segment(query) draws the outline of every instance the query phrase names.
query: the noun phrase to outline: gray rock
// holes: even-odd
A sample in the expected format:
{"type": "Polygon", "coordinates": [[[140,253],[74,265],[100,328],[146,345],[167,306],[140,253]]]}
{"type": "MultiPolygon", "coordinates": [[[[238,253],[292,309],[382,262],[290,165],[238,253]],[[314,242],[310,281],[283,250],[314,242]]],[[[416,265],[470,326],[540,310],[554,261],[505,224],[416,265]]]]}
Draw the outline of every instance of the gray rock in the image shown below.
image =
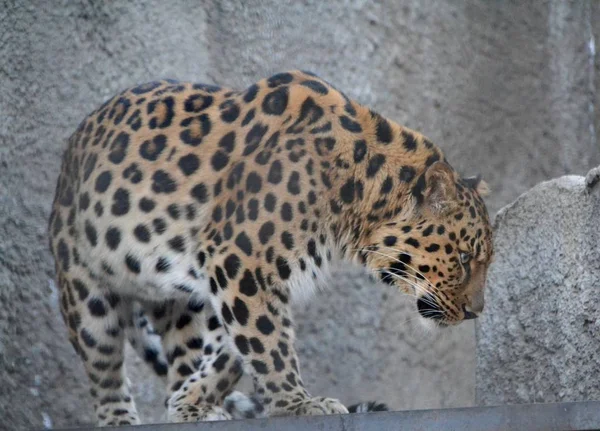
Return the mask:
{"type": "Polygon", "coordinates": [[[500,211],[496,218],[496,259],[490,270],[485,312],[477,326],[477,403],[483,405],[592,400],[600,398],[600,362],[597,355],[600,350],[600,305],[598,298],[600,283],[600,199],[598,179],[600,169],[596,168],[587,177],[567,176],[540,184],[500,211]]]}
{"type": "MultiPolygon", "coordinates": [[[[572,172],[583,172],[600,162],[600,149],[596,141],[594,105],[599,107],[598,58],[592,55],[590,39],[600,31],[599,6],[590,0],[566,3],[562,1],[493,3],[482,0],[415,2],[345,0],[336,2],[280,0],[253,2],[207,0],[203,2],[153,1],[112,2],[0,0],[0,305],[0,430],[71,426],[92,421],[86,377],[69,343],[56,304],[56,292],[50,282],[53,272],[45,230],[61,156],[66,140],[86,113],[123,88],[160,77],[220,83],[242,87],[275,71],[293,68],[312,69],[355,98],[399,122],[422,131],[443,146],[453,164],[467,176],[480,172],[495,191],[488,201],[492,213],[541,180],[572,172]]],[[[306,380],[312,393],[341,397],[345,401],[380,399],[399,409],[463,406],[474,403],[474,328],[469,323],[451,332],[431,336],[409,331],[404,301],[388,289],[373,285],[354,272],[338,271],[330,291],[308,306],[297,309],[300,354],[306,380]]],[[[148,422],[162,418],[164,393],[138,360],[128,361],[141,411],[148,422]]]]}

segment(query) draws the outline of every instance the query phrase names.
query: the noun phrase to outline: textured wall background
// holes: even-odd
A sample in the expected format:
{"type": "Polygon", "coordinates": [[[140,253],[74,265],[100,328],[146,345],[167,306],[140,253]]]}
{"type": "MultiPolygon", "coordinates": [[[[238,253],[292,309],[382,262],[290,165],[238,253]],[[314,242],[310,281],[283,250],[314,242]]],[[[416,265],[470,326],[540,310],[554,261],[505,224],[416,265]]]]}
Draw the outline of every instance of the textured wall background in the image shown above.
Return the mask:
{"type": "MultiPolygon", "coordinates": [[[[600,6],[592,0],[579,1],[493,2],[481,0],[447,1],[255,1],[130,1],[99,2],[85,1],[0,1],[0,304],[0,429],[20,429],[81,424],[92,420],[84,372],[65,336],[57,306],[45,228],[62,152],[66,139],[84,115],[120,89],[162,76],[242,87],[273,72],[293,68],[310,69],[336,84],[351,96],[399,122],[422,131],[445,149],[452,163],[466,175],[481,172],[495,191],[488,201],[492,213],[541,180],[568,173],[583,173],[600,162],[600,149],[597,141],[600,63],[593,49],[593,35],[600,36],[600,6]]],[[[341,398],[345,402],[368,399],[388,399],[397,410],[472,405],[475,400],[475,355],[474,326],[469,324],[434,336],[411,330],[403,299],[388,289],[370,284],[350,271],[339,274],[329,293],[310,305],[298,308],[299,344],[304,378],[312,392],[341,398]],[[345,361],[330,366],[327,359],[341,354],[345,361]]],[[[163,395],[137,361],[131,361],[140,407],[149,421],[161,418],[163,395]]]]}
{"type": "Polygon", "coordinates": [[[496,261],[490,273],[487,293],[488,309],[479,322],[477,336],[477,403],[487,405],[523,403],[600,400],[600,387],[597,380],[600,375],[600,306],[597,299],[600,275],[600,167],[588,175],[588,182],[582,176],[566,176],[540,184],[503,209],[496,218],[496,261]],[[544,216],[540,217],[540,208],[544,208],[544,216]]]}

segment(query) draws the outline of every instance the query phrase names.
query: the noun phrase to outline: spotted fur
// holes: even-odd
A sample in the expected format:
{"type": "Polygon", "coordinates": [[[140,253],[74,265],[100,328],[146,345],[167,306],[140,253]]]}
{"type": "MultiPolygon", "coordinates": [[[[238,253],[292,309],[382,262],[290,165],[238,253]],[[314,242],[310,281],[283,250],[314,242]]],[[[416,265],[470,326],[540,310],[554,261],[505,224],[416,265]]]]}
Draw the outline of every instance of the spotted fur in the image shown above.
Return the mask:
{"type": "Polygon", "coordinates": [[[394,123],[349,98],[314,74],[296,71],[277,74],[240,92],[209,85],[169,81],[152,82],[121,92],[87,116],[70,139],[65,152],[49,224],[50,244],[55,261],[63,315],[71,342],[86,367],[99,425],[138,424],[139,419],[123,368],[124,339],[139,340],[136,349],[168,385],[171,420],[205,420],[227,416],[227,406],[244,398],[237,395],[225,402],[243,371],[251,374],[266,415],[345,413],[349,411],[337,400],[311,396],[303,386],[295,350],[290,301],[309,294],[317,284],[326,284],[332,260],[357,261],[398,289],[415,297],[416,311],[427,321],[441,327],[475,317],[482,309],[486,271],[493,253],[490,223],[480,192],[484,187],[479,179],[461,179],[446,160],[441,150],[421,134],[394,123]],[[141,310],[153,329],[134,323],[141,310]]]}

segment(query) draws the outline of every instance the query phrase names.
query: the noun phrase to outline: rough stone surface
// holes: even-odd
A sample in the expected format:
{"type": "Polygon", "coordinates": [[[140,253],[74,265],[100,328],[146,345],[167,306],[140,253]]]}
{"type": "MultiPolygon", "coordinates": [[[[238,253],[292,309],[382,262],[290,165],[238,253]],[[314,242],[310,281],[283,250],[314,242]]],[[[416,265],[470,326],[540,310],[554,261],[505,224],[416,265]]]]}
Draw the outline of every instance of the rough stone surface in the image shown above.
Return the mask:
{"type": "MultiPolygon", "coordinates": [[[[58,311],[45,229],[64,143],[84,115],[119,89],[163,76],[243,87],[277,70],[297,68],[313,70],[364,103],[399,122],[421,130],[445,149],[454,165],[467,175],[481,172],[495,191],[488,201],[492,213],[539,181],[567,173],[582,173],[600,162],[600,152],[594,131],[594,106],[598,106],[598,61],[590,47],[593,34],[599,32],[598,6],[592,1],[489,2],[482,0],[449,1],[322,1],[266,0],[261,2],[213,1],[192,2],[155,0],[123,2],[0,0],[0,305],[0,428],[19,429],[74,425],[92,421],[86,378],[67,340],[58,311]]],[[[410,331],[405,301],[389,289],[372,286],[356,273],[339,272],[330,292],[309,306],[298,308],[299,344],[304,377],[312,393],[340,397],[345,403],[369,398],[387,399],[392,407],[400,409],[464,406],[474,403],[474,337],[472,324],[432,336],[410,331]]],[[[148,422],[161,418],[163,393],[138,361],[129,361],[141,411],[148,422]]]]}
{"type": "Polygon", "coordinates": [[[489,276],[487,292],[487,310],[477,326],[477,403],[484,405],[519,403],[580,401],[600,399],[598,380],[600,373],[600,306],[598,300],[598,289],[600,283],[600,200],[599,167],[586,177],[566,176],[540,184],[500,211],[496,218],[496,259],[489,276]]]}

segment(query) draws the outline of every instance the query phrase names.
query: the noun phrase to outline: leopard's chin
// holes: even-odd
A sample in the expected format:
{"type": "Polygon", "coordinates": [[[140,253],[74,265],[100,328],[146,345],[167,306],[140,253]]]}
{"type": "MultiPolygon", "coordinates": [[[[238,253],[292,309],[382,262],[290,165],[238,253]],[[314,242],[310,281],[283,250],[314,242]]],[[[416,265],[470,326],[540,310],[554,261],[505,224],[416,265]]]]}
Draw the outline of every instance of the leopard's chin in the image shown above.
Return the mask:
{"type": "Polygon", "coordinates": [[[433,319],[424,317],[419,314],[418,319],[420,326],[428,332],[436,332],[444,329],[449,327],[450,325],[442,320],[437,319],[433,319]]]}

